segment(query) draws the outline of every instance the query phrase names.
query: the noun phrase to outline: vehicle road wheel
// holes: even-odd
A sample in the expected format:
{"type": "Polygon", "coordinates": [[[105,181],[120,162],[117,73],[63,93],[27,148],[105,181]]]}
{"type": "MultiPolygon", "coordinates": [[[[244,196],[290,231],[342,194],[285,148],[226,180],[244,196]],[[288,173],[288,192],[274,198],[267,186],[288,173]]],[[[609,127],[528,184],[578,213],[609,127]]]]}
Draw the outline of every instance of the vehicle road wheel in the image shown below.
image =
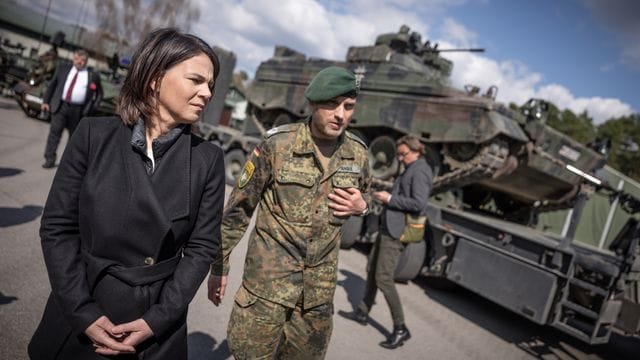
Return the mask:
{"type": "Polygon", "coordinates": [[[246,157],[243,151],[239,149],[235,149],[230,151],[226,154],[224,158],[225,164],[225,178],[226,184],[231,186],[235,185],[236,179],[240,174],[245,163],[246,157]]]}
{"type": "Polygon", "coordinates": [[[434,146],[427,145],[425,148],[425,154],[424,156],[426,160],[431,167],[433,176],[434,179],[442,173],[442,157],[439,150],[434,146]]]}
{"type": "Polygon", "coordinates": [[[396,174],[399,166],[398,160],[396,156],[396,151],[395,140],[389,136],[383,135],[385,136],[380,136],[374,139],[369,146],[369,159],[371,174],[375,177],[385,180],[396,174]]]}
{"type": "Polygon", "coordinates": [[[352,216],[342,225],[341,234],[341,238],[340,247],[343,249],[348,249],[352,247],[355,243],[361,231],[363,223],[363,217],[356,216],[352,216]]]}
{"type": "Polygon", "coordinates": [[[294,120],[291,115],[286,112],[281,112],[275,117],[273,125],[274,129],[276,127],[294,122],[294,120]]]}
{"type": "Polygon", "coordinates": [[[405,282],[414,278],[418,275],[423,266],[426,253],[426,242],[423,240],[416,243],[411,243],[405,246],[405,248],[399,259],[395,272],[395,280],[399,282],[405,282]]]}

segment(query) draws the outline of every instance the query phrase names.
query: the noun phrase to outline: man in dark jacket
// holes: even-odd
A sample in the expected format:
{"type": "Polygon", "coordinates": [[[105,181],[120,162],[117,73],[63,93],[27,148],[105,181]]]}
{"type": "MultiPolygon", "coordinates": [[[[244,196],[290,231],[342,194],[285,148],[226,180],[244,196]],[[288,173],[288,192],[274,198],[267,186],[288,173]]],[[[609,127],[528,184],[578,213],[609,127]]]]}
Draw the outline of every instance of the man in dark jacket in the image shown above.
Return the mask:
{"type": "Polygon", "coordinates": [[[87,68],[88,54],[85,50],[76,50],[73,55],[73,64],[62,64],[57,67],[54,75],[44,95],[43,102],[40,109],[51,113],[51,124],[44,155],[45,161],[42,168],[54,168],[57,150],[63,130],[67,129],[70,135],[73,133],[81,118],[91,115],[102,99],[103,93],[99,74],[87,68]]]}
{"type": "Polygon", "coordinates": [[[401,241],[406,225],[406,215],[410,214],[417,218],[426,217],[426,207],[432,184],[432,171],[423,156],[424,146],[414,135],[406,135],[398,140],[396,144],[396,152],[398,159],[405,165],[405,171],[397,178],[390,193],[386,191],[373,192],[373,197],[382,202],[385,206],[381,217],[380,234],[369,256],[366,288],[364,297],[354,312],[340,312],[340,314],[363,325],[367,324],[368,314],[374,302],[377,290],[381,290],[390,308],[394,326],[394,330],[387,340],[380,343],[382,347],[393,349],[401,345],[412,336],[405,325],[402,307],[394,282],[394,275],[397,264],[405,246],[401,241]]]}

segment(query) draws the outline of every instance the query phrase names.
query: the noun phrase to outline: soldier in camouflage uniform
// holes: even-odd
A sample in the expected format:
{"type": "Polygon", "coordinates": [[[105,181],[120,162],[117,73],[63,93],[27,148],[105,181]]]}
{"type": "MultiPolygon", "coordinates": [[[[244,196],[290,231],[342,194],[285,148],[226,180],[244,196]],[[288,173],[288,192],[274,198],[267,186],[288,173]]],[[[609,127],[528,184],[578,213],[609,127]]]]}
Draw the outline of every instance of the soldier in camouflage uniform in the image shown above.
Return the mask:
{"type": "Polygon", "coordinates": [[[362,216],[369,211],[365,196],[369,184],[367,148],[359,138],[345,130],[353,114],[357,92],[356,78],[350,71],[337,67],[331,67],[318,72],[305,92],[313,113],[306,123],[290,124],[271,129],[249,157],[226,206],[223,217],[220,261],[214,263],[208,283],[209,298],[217,306],[223,297],[227,279],[230,252],[243,236],[255,208],[259,208],[255,227],[249,241],[242,286],[238,289],[228,328],[228,344],[236,359],[324,359],[332,330],[333,300],[336,284],[340,228],[350,215],[362,216]]]}

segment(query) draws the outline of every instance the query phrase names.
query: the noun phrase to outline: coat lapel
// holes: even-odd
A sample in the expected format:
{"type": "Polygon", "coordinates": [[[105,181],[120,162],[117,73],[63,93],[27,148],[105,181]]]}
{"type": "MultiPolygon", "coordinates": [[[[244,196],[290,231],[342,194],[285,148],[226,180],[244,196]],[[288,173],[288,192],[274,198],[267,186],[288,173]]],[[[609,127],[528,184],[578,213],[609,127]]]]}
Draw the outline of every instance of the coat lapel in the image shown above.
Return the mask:
{"type": "Polygon", "coordinates": [[[176,220],[188,216],[190,208],[190,191],[191,141],[191,137],[188,132],[182,133],[176,141],[162,158],[155,172],[151,178],[155,192],[164,210],[164,212],[170,220],[176,220]]]}
{"type": "Polygon", "coordinates": [[[136,210],[127,215],[131,218],[130,223],[136,224],[129,230],[133,238],[152,239],[152,241],[161,241],[170,229],[171,224],[165,212],[163,207],[159,201],[150,178],[147,174],[140,154],[133,150],[130,144],[131,135],[131,131],[127,131],[128,137],[126,144],[128,144],[123,151],[124,161],[126,165],[128,180],[132,189],[129,208],[136,210]]]}

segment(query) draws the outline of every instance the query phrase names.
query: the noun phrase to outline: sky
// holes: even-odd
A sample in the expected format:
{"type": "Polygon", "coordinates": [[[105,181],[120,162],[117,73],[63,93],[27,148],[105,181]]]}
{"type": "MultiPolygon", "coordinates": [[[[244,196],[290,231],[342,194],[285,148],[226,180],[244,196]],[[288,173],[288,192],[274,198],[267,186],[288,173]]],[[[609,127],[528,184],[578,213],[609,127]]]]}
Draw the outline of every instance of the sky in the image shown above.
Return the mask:
{"type": "MultiPolygon", "coordinates": [[[[200,10],[200,19],[189,25],[188,30],[212,44],[233,51],[238,57],[237,68],[252,75],[259,64],[272,56],[275,45],[286,45],[310,56],[344,61],[348,46],[372,45],[378,34],[396,32],[404,24],[421,34],[423,39],[438,43],[440,49],[451,48],[482,47],[485,53],[447,53],[445,57],[455,62],[451,84],[458,89],[470,83],[484,90],[493,85],[499,87],[497,101],[521,105],[533,97],[549,100],[562,109],[569,109],[576,113],[587,111],[597,125],[608,119],[640,112],[640,92],[636,88],[640,83],[640,1],[630,0],[281,0],[191,0],[200,10]]],[[[92,6],[81,17],[68,10],[76,8],[84,0],[51,0],[51,15],[73,21],[82,17],[85,26],[91,26],[92,6]]],[[[32,7],[45,8],[49,0],[26,0],[32,7]]]]}

